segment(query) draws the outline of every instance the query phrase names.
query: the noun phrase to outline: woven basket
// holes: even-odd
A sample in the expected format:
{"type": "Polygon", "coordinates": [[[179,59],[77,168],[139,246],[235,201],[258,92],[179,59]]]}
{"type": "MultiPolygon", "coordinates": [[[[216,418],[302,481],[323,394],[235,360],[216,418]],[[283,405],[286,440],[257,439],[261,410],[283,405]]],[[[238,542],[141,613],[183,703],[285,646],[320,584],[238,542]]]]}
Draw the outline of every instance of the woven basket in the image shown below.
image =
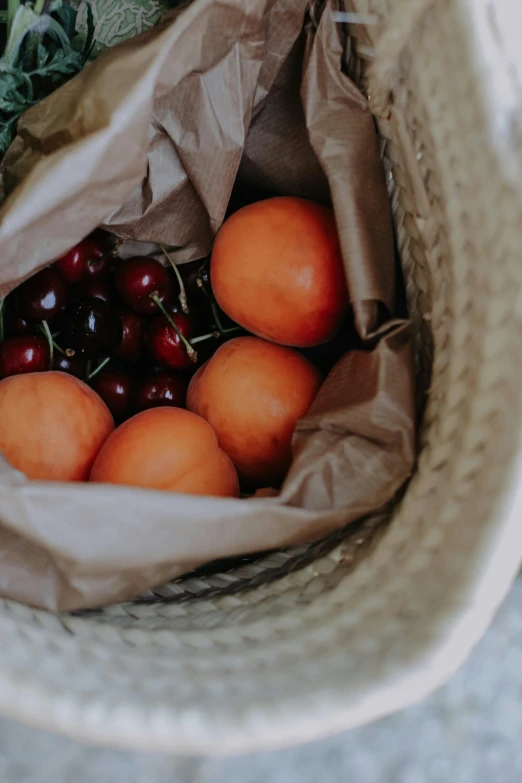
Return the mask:
{"type": "Polygon", "coordinates": [[[317,544],[216,567],[175,582],[137,601],[90,613],[57,616],[6,601],[0,604],[0,713],[89,741],[151,750],[223,754],[299,742],[362,723],[411,703],[444,681],[455,670],[483,632],[516,573],[522,553],[522,452],[521,448],[522,328],[522,141],[520,60],[502,30],[510,31],[514,4],[476,0],[352,0],[348,14],[352,70],[368,93],[380,128],[384,161],[412,319],[417,327],[419,406],[425,406],[416,471],[399,505],[317,544]]]}

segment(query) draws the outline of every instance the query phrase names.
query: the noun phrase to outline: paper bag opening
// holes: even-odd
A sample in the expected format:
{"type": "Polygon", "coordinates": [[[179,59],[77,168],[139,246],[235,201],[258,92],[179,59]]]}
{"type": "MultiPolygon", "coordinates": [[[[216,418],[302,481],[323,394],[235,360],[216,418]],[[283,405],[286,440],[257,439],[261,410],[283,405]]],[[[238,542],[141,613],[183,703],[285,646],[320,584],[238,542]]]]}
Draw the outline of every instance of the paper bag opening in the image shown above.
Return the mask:
{"type": "Polygon", "coordinates": [[[242,204],[270,195],[297,195],[334,207],[359,342],[333,368],[294,436],[292,467],[278,496],[236,501],[202,498],[112,486],[48,484],[28,481],[4,462],[0,467],[0,594],[52,610],[73,610],[131,598],[209,560],[312,541],[384,506],[410,476],[414,460],[414,375],[410,326],[399,307],[391,219],[373,119],[363,96],[346,74],[341,29],[334,19],[336,0],[329,0],[310,18],[305,0],[195,0],[152,30],[110,50],[63,87],[22,116],[17,137],[0,167],[5,198],[0,214],[0,290],[4,294],[101,225],[124,239],[169,245],[178,264],[206,256],[227,213],[242,204]]]}

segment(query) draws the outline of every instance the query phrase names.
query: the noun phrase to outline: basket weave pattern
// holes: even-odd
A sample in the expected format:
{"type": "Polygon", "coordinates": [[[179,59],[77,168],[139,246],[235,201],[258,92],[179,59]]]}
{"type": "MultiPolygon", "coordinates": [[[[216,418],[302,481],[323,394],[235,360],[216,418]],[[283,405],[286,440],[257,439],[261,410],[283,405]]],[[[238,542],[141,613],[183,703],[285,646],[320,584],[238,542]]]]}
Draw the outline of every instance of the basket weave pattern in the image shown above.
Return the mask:
{"type": "Polygon", "coordinates": [[[181,579],[137,602],[110,607],[100,612],[57,616],[6,601],[0,604],[0,712],[87,739],[145,749],[223,753],[301,741],[366,721],[414,700],[449,676],[477,640],[506,591],[522,554],[522,537],[516,528],[516,479],[519,468],[522,371],[520,294],[522,283],[522,200],[505,177],[499,158],[503,151],[491,140],[488,105],[478,76],[487,67],[476,38],[482,4],[467,0],[408,1],[352,0],[351,11],[376,18],[350,28],[354,68],[365,83],[378,121],[398,245],[418,347],[419,412],[427,398],[419,440],[419,461],[406,493],[395,507],[315,545],[259,557],[232,570],[181,579]]]}

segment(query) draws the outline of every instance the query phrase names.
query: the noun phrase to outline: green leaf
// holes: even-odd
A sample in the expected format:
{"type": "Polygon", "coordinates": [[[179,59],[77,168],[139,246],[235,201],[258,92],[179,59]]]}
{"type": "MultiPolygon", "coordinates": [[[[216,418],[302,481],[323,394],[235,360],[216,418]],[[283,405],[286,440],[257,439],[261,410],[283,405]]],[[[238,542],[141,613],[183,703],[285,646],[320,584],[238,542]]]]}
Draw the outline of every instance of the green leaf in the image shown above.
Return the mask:
{"type": "Polygon", "coordinates": [[[34,3],[33,8],[35,13],[39,16],[41,16],[44,9],[45,1],[46,0],[34,0],[34,3]]]}
{"type": "Polygon", "coordinates": [[[2,102],[4,112],[7,111],[10,104],[16,109],[26,104],[28,100],[32,100],[33,95],[32,84],[30,78],[23,74],[15,72],[3,74],[0,80],[0,99],[2,102]]]}
{"type": "Polygon", "coordinates": [[[77,11],[71,5],[61,5],[56,10],[56,16],[58,21],[63,28],[70,41],[72,40],[76,32],[76,21],[77,11]]]}
{"type": "Polygon", "coordinates": [[[81,70],[85,62],[85,54],[73,48],[69,32],[74,35],[75,12],[70,9],[61,14],[64,8],[56,8],[56,18],[44,13],[40,18],[29,9],[27,15],[21,7],[16,13],[8,54],[13,64],[12,68],[5,55],[0,60],[0,159],[10,145],[16,133],[16,126],[21,115],[35,103],[47,96],[81,70]]]}
{"type": "Polygon", "coordinates": [[[8,23],[8,35],[10,34],[14,19],[16,14],[20,7],[20,0],[8,0],[8,9],[7,13],[8,23]]]}
{"type": "Polygon", "coordinates": [[[41,43],[39,43],[37,53],[37,67],[40,71],[44,67],[49,60],[50,56],[49,50],[41,43]]]}
{"type": "Polygon", "coordinates": [[[0,97],[4,97],[9,94],[15,91],[24,81],[23,75],[16,71],[6,71],[0,75],[0,97]]]}
{"type": "Polygon", "coordinates": [[[84,61],[86,62],[90,56],[94,46],[95,40],[94,42],[95,25],[93,13],[90,4],[86,4],[86,26],[87,30],[85,40],[85,44],[83,50],[84,61]]]}
{"type": "Polygon", "coordinates": [[[31,6],[19,5],[13,18],[9,30],[7,45],[0,61],[0,69],[13,67],[17,62],[19,53],[24,39],[29,32],[33,29],[40,19],[33,11],[31,6]]]}
{"type": "Polygon", "coordinates": [[[15,133],[16,126],[16,122],[18,118],[13,118],[4,125],[0,131],[0,155],[2,155],[6,152],[12,141],[14,137],[15,133]]]}
{"type": "Polygon", "coordinates": [[[46,33],[53,39],[60,43],[62,47],[67,48],[70,44],[70,39],[66,32],[58,21],[49,16],[41,18],[42,24],[42,32],[46,33]]]}

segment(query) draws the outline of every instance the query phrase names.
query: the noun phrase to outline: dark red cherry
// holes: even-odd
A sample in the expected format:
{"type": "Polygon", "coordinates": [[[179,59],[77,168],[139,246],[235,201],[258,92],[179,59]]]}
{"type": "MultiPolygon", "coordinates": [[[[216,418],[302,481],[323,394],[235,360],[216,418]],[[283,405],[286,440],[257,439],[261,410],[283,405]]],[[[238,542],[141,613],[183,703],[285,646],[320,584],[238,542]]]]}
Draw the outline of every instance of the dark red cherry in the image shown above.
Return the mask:
{"type": "Polygon", "coordinates": [[[110,254],[102,243],[92,238],[86,238],[74,247],[67,253],[54,263],[54,267],[64,279],[71,283],[76,283],[91,278],[95,278],[104,274],[109,264],[110,258],[110,254]]]}
{"type": "Polygon", "coordinates": [[[129,375],[115,367],[105,367],[91,379],[90,384],[106,404],[117,423],[126,419],[130,415],[131,409],[131,404],[134,382],[129,375]]]}
{"type": "Polygon", "coordinates": [[[17,312],[15,302],[14,296],[9,296],[5,301],[2,313],[4,330],[5,337],[35,334],[37,329],[37,325],[21,317],[17,312]]]}
{"type": "Polygon", "coordinates": [[[132,310],[123,307],[115,309],[122,324],[122,339],[120,344],[113,355],[122,362],[135,364],[142,358],[143,334],[145,322],[145,318],[132,310]]]}
{"type": "Polygon", "coordinates": [[[115,270],[115,280],[118,290],[123,298],[137,312],[147,314],[159,312],[158,305],[151,297],[154,293],[165,307],[172,302],[174,289],[172,279],[169,271],[154,259],[146,257],[135,257],[120,263],[115,270]]]}
{"type": "MultiPolygon", "coordinates": [[[[145,331],[144,339],[152,361],[167,369],[183,369],[191,366],[193,362],[189,355],[186,347],[176,331],[164,315],[158,315],[152,319],[145,331]]],[[[171,318],[187,341],[191,337],[192,329],[190,319],[182,313],[174,313],[171,318]]]]}
{"type": "Polygon", "coordinates": [[[133,398],[133,409],[137,412],[150,408],[164,406],[185,407],[186,393],[188,383],[186,378],[182,374],[178,374],[162,371],[157,372],[146,378],[138,382],[135,387],[133,398]]]}
{"type": "Polygon", "coordinates": [[[0,377],[3,378],[14,375],[44,371],[49,369],[50,355],[48,341],[42,337],[29,335],[6,338],[0,345],[0,377]]]}
{"type": "Polygon", "coordinates": [[[60,329],[60,341],[63,348],[71,348],[81,353],[88,358],[100,358],[112,354],[120,344],[122,339],[122,326],[118,315],[109,305],[100,299],[88,298],[71,303],[64,314],[60,329]]]}
{"type": "Polygon", "coordinates": [[[66,282],[50,267],[42,270],[19,286],[16,290],[16,302],[18,314],[23,318],[32,321],[50,320],[62,312],[69,298],[69,288],[66,282]]]}
{"type": "Polygon", "coordinates": [[[103,276],[90,279],[78,284],[72,291],[72,296],[80,298],[93,297],[101,300],[109,304],[113,302],[116,295],[115,287],[112,277],[108,275],[103,276]]]}
{"type": "Polygon", "coordinates": [[[53,370],[64,372],[72,375],[82,380],[86,379],[88,359],[85,356],[77,352],[70,356],[61,353],[55,350],[53,360],[53,370]]]}

